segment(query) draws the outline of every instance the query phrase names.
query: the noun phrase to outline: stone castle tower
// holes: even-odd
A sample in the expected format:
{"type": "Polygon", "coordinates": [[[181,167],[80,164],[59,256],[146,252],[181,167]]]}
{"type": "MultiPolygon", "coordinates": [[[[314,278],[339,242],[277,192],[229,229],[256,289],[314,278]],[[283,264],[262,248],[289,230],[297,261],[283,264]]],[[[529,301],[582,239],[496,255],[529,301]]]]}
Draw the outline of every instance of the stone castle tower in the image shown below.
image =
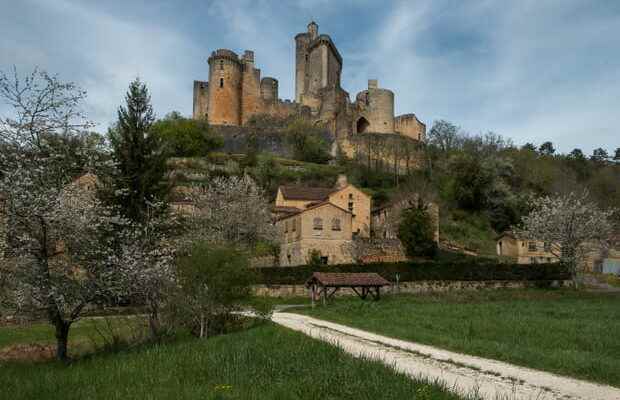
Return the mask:
{"type": "Polygon", "coordinates": [[[225,125],[244,126],[254,115],[265,114],[281,117],[298,115],[324,125],[338,139],[343,139],[359,133],[398,134],[420,141],[425,140],[426,127],[414,114],[394,115],[394,93],[388,89],[380,88],[376,79],[369,79],[367,88],[356,95],[355,101],[351,102],[349,94],[341,86],[343,59],[329,35],[319,33],[319,26],[313,21],[308,24],[306,32],[295,35],[295,102],[279,100],[278,95],[278,80],[270,77],[260,78],[261,71],[254,66],[254,52],[246,50],[241,58],[231,50],[221,49],[214,51],[209,58],[209,82],[194,81],[193,118],[207,119],[211,125],[225,125]]]}

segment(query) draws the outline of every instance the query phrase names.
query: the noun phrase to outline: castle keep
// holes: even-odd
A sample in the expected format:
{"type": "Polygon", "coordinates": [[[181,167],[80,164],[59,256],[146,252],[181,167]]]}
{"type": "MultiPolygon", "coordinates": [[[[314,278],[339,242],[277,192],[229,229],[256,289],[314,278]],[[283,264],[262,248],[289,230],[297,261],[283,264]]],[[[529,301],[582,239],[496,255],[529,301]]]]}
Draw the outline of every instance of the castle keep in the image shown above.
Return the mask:
{"type": "Polygon", "coordinates": [[[394,115],[394,93],[390,90],[379,87],[377,79],[369,80],[367,89],[357,94],[353,103],[350,99],[349,93],[341,87],[341,78],[343,59],[329,35],[319,33],[317,24],[311,21],[306,32],[295,35],[295,99],[283,101],[278,96],[278,81],[271,77],[261,78],[261,71],[255,67],[253,51],[246,50],[241,57],[231,50],[221,49],[214,51],[209,58],[209,81],[194,81],[193,118],[198,119],[207,119],[211,125],[222,125],[245,126],[253,115],[264,114],[279,117],[298,115],[325,126],[337,139],[342,140],[357,133],[399,134],[423,142],[427,128],[414,114],[394,115]]]}

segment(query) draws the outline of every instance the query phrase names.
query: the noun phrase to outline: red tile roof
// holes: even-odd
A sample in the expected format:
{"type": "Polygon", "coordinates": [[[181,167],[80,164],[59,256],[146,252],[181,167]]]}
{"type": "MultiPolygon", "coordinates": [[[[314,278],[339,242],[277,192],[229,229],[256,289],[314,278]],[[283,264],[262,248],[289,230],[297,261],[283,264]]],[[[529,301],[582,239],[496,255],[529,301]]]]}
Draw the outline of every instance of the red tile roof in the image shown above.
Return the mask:
{"type": "Polygon", "coordinates": [[[376,273],[332,273],[316,272],[306,281],[306,286],[310,286],[310,284],[315,282],[325,286],[353,286],[357,287],[372,286],[387,286],[391,283],[376,273]]]}

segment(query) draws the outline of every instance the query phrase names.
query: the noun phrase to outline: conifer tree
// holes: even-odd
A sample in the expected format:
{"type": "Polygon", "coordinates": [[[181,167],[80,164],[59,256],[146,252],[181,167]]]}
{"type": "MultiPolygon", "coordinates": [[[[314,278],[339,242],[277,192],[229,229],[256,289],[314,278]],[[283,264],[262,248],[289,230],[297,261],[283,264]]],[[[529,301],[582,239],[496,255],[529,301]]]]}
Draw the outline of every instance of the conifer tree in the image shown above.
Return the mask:
{"type": "Polygon", "coordinates": [[[125,97],[126,105],[118,108],[118,122],[108,131],[113,150],[113,156],[117,164],[117,172],[113,178],[114,198],[124,216],[136,222],[141,222],[145,220],[150,203],[164,200],[168,189],[163,181],[166,167],[166,157],[163,151],[158,135],[151,133],[151,127],[155,119],[148,90],[145,84],[137,78],[130,84],[125,97]]]}

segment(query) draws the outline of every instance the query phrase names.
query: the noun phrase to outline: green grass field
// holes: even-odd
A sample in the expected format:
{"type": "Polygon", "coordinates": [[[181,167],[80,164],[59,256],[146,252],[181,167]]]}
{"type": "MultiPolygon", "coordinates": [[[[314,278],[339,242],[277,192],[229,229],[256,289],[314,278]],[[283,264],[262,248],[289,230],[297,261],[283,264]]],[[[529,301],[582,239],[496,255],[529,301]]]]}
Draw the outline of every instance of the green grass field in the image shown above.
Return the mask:
{"type": "Polygon", "coordinates": [[[428,344],[455,351],[506,361],[516,364],[609,384],[620,387],[620,294],[602,294],[557,290],[499,290],[495,291],[459,292],[431,295],[402,295],[382,298],[379,302],[362,301],[357,298],[339,298],[326,307],[319,306],[314,309],[298,309],[301,313],[397,338],[428,344]]]}
{"type": "MultiPolygon", "coordinates": [[[[136,331],[144,329],[144,322],[135,317],[127,316],[117,317],[110,318],[84,318],[73,324],[70,330],[69,341],[69,350],[91,351],[93,347],[102,345],[114,335],[121,337],[126,337],[138,332],[136,331]]],[[[10,345],[17,344],[37,343],[42,344],[55,344],[54,328],[48,323],[36,323],[26,327],[16,326],[0,327],[0,349],[4,348],[10,345]]]]}
{"type": "MultiPolygon", "coordinates": [[[[0,366],[0,379],[1,397],[14,400],[23,399],[221,399],[396,399],[413,398],[425,400],[460,399],[439,386],[414,381],[377,362],[355,359],[339,349],[270,323],[263,323],[250,329],[205,340],[185,339],[173,343],[146,346],[130,351],[100,354],[86,357],[68,366],[53,362],[34,364],[6,363],[0,366]]],[[[38,330],[31,337],[43,338],[38,330]]],[[[6,330],[1,328],[0,336],[4,337],[6,330]]]]}

